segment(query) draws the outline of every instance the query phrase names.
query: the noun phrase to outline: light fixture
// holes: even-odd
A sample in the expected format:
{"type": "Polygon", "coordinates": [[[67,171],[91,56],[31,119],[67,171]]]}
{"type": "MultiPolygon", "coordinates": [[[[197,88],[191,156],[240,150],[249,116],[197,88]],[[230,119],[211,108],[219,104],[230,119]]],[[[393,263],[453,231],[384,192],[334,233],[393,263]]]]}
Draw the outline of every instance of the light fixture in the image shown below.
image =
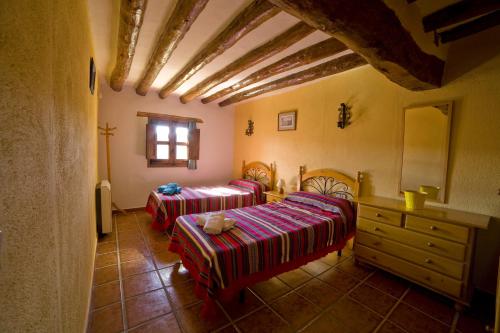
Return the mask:
{"type": "Polygon", "coordinates": [[[350,124],[350,120],[351,116],[350,108],[347,104],[343,103],[341,103],[339,109],[338,107],[339,114],[338,118],[337,127],[343,129],[348,125],[350,124]]]}
{"type": "Polygon", "coordinates": [[[245,129],[245,133],[247,136],[251,136],[254,132],[254,122],[252,120],[248,120],[248,126],[246,130],[245,129]]]}

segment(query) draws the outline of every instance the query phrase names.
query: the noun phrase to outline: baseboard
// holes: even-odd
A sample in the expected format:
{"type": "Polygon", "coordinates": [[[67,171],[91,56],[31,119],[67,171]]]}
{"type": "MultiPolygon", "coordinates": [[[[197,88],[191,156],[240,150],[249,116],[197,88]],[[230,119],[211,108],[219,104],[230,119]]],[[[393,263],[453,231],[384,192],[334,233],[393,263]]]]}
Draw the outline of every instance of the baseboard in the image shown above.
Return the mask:
{"type": "Polygon", "coordinates": [[[89,323],[90,309],[91,305],[92,297],[93,282],[95,269],[94,270],[95,265],[95,261],[97,246],[98,240],[96,236],[95,245],[93,249],[92,264],[92,269],[90,283],[89,295],[88,297],[86,309],[85,320],[84,324],[83,333],[84,333],[88,332],[89,326],[88,328],[89,323]]]}
{"type": "MultiPolygon", "coordinates": [[[[132,213],[132,212],[145,211],[146,208],[144,207],[137,207],[135,208],[130,208],[124,209],[124,211],[132,213]]],[[[119,210],[115,210],[117,209],[113,210],[113,213],[119,213],[119,210]]]]}

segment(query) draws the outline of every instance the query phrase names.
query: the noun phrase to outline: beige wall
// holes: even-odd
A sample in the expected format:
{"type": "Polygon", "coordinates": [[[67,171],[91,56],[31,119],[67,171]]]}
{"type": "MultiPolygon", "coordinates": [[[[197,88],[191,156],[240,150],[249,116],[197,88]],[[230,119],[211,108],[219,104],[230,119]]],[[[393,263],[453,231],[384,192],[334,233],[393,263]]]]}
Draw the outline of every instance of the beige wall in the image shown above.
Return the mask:
{"type": "MultiPolygon", "coordinates": [[[[227,183],[232,174],[234,113],[231,109],[223,110],[216,106],[203,105],[198,101],[183,105],[179,101],[178,96],[171,96],[166,99],[160,99],[155,91],[151,91],[147,96],[137,95],[131,86],[126,87],[120,92],[116,92],[110,89],[107,83],[103,83],[101,89],[99,124],[104,127],[107,121],[111,127],[118,127],[114,135],[110,139],[112,191],[113,201],[121,208],[129,208],[144,207],[151,190],[161,184],[172,182],[177,182],[183,186],[198,185],[214,185],[227,183]],[[163,168],[148,168],[145,156],[145,126],[148,118],[136,117],[137,111],[167,114],[200,118],[205,122],[197,125],[201,132],[200,149],[200,157],[197,170],[189,170],[185,167],[163,168]]],[[[101,180],[106,178],[106,166],[105,143],[104,137],[99,136],[99,173],[101,180]]]]}
{"type": "Polygon", "coordinates": [[[47,0],[43,1],[15,0],[2,0],[0,4],[0,64],[2,79],[0,91],[0,170],[1,188],[0,228],[4,238],[0,256],[0,332],[84,332],[90,291],[96,241],[94,203],[94,189],[97,178],[96,148],[97,98],[90,95],[88,87],[89,57],[93,54],[89,31],[86,1],[47,0]]]}
{"type": "MultiPolygon", "coordinates": [[[[238,105],[235,112],[235,152],[233,164],[233,174],[237,176],[241,159],[252,160],[277,161],[277,177],[286,179],[287,190],[294,190],[299,165],[305,164],[309,170],[327,167],[338,169],[352,176],[359,170],[366,174],[363,193],[397,198],[401,159],[403,120],[403,108],[413,104],[454,100],[454,109],[449,164],[448,197],[448,207],[486,214],[500,218],[500,198],[497,193],[500,183],[500,88],[500,56],[498,43],[493,42],[500,32],[497,28],[475,37],[464,40],[450,49],[446,80],[447,84],[442,88],[423,92],[412,92],[401,88],[367,65],[282,94],[259,99],[238,105]],[[280,111],[298,109],[297,131],[277,132],[277,116],[280,111]],[[343,101],[352,106],[352,124],[343,130],[337,128],[338,107],[343,101]],[[255,121],[255,134],[250,137],[243,135],[248,119],[255,121]]],[[[500,223],[498,219],[493,221],[491,230],[480,234],[479,259],[476,280],[483,289],[493,290],[500,247],[500,223]]]]}

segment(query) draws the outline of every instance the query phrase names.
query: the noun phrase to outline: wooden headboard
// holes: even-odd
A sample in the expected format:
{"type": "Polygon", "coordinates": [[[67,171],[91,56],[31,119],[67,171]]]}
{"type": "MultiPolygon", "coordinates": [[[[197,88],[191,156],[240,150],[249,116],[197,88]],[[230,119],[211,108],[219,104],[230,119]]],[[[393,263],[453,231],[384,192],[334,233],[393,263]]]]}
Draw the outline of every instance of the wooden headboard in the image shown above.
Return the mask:
{"type": "Polygon", "coordinates": [[[362,178],[361,172],[357,172],[356,180],[340,172],[330,169],[316,169],[306,173],[305,166],[300,166],[299,172],[298,189],[301,191],[315,192],[321,194],[334,196],[346,199],[353,200],[358,197],[360,190],[360,185],[362,178]]]}
{"type": "Polygon", "coordinates": [[[276,167],[274,163],[268,165],[262,162],[258,161],[251,162],[247,164],[243,159],[242,168],[242,179],[249,179],[257,181],[267,185],[270,190],[274,189],[275,183],[275,177],[276,167]]]}

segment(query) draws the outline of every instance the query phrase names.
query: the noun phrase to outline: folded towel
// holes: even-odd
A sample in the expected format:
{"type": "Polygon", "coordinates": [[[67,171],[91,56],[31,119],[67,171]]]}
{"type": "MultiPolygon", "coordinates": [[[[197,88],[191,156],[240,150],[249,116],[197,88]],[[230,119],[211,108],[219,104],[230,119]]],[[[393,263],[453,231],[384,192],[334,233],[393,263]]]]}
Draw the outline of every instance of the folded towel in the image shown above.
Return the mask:
{"type": "Polygon", "coordinates": [[[222,214],[217,215],[213,214],[215,215],[210,215],[206,220],[203,230],[208,234],[219,234],[222,232],[224,225],[224,215],[222,214]]]}
{"type": "Polygon", "coordinates": [[[224,220],[223,231],[227,231],[231,229],[235,226],[236,222],[237,221],[231,218],[224,218],[224,220]]]}
{"type": "Polygon", "coordinates": [[[182,189],[177,183],[170,183],[163,185],[159,186],[157,190],[158,192],[163,194],[168,195],[180,194],[182,189]]]}

